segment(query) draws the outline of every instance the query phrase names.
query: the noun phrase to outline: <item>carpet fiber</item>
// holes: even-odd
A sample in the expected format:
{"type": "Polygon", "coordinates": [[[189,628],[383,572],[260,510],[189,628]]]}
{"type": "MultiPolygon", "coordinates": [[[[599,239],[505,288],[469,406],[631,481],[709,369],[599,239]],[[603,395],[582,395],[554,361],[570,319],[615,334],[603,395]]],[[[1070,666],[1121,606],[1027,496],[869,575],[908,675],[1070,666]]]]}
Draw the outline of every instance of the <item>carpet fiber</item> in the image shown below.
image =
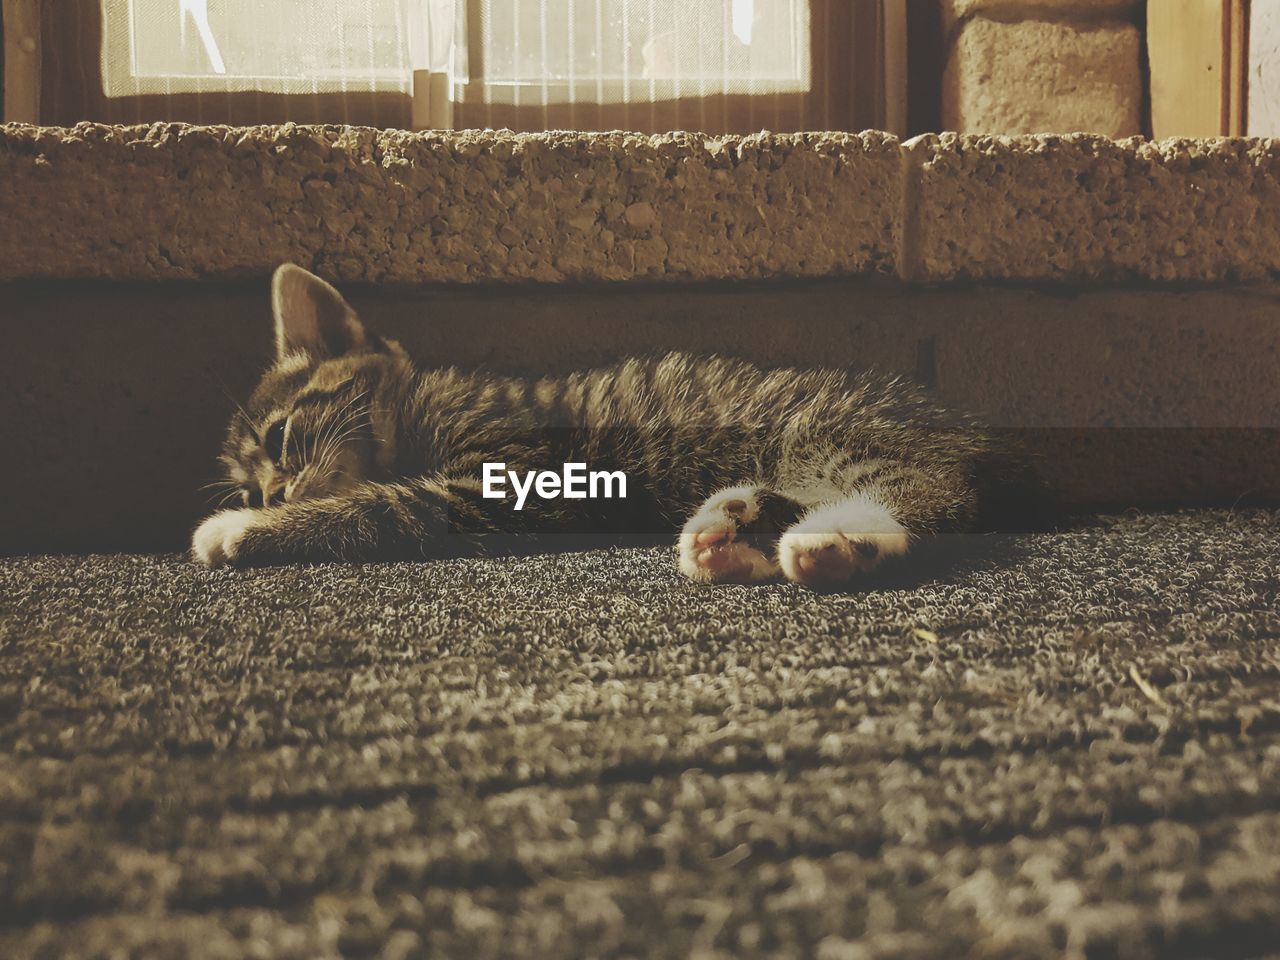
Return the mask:
{"type": "Polygon", "coordinates": [[[495,560],[206,572],[175,556],[42,557],[0,560],[0,957],[636,956],[1005,957],[1041,955],[1259,957],[1280,941],[1280,513],[1255,510],[1121,516],[1055,534],[949,543],[931,552],[914,581],[888,576],[864,592],[820,596],[788,586],[697,588],[678,580],[667,550],[640,549],[495,560]]]}

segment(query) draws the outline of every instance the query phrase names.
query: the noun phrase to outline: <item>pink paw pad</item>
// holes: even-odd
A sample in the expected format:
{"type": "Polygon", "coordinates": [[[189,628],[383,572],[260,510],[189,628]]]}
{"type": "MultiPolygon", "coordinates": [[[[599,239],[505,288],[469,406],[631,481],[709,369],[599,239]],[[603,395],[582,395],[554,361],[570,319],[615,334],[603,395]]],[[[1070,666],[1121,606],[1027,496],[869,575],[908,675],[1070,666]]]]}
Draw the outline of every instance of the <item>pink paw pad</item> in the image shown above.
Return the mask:
{"type": "MultiPolygon", "coordinates": [[[[854,570],[855,562],[851,548],[861,547],[865,544],[852,545],[848,541],[830,540],[817,547],[805,551],[797,555],[796,564],[807,580],[822,582],[838,582],[848,579],[854,570]]],[[[858,554],[865,556],[860,548],[858,554]]],[[[874,555],[874,545],[870,545],[874,555]]]]}
{"type": "Polygon", "coordinates": [[[725,583],[750,583],[768,579],[777,573],[775,566],[750,539],[746,531],[759,509],[754,500],[743,494],[733,492],[712,497],[686,525],[679,542],[679,562],[686,575],[700,582],[725,583]]]}
{"type": "Polygon", "coordinates": [[[701,547],[714,547],[731,543],[735,537],[735,531],[726,527],[718,527],[699,532],[695,538],[695,543],[701,547]]]}

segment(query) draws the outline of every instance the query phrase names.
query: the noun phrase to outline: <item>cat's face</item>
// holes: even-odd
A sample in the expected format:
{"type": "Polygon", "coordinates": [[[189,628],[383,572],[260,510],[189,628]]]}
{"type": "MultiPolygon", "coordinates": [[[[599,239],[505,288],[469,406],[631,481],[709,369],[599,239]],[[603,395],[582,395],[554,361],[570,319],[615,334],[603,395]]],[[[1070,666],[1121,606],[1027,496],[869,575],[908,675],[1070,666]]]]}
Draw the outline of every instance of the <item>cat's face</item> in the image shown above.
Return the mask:
{"type": "Polygon", "coordinates": [[[254,507],[335,495],[376,476],[388,459],[395,431],[378,401],[382,382],[390,367],[405,362],[399,346],[368,334],[350,306],[330,285],[295,265],[283,265],[274,274],[272,291],[276,338],[276,361],[243,407],[232,417],[221,459],[244,506],[254,507]]]}

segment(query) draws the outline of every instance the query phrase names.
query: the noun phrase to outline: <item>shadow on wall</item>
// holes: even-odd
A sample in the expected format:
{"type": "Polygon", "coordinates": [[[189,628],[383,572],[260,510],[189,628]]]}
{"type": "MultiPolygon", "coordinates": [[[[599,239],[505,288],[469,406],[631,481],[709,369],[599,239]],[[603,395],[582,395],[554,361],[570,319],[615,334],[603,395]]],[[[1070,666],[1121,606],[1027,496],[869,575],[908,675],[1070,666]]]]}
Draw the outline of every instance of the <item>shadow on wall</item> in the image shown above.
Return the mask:
{"type": "MultiPolygon", "coordinates": [[[[477,366],[501,372],[555,372],[608,362],[629,354],[676,349],[743,356],[763,365],[820,364],[892,370],[927,381],[951,404],[981,412],[997,426],[1019,431],[1045,458],[1052,483],[1068,501],[1082,503],[1232,502],[1242,496],[1280,498],[1280,404],[1274,402],[1280,328],[1274,321],[1280,291],[1270,286],[1217,290],[1100,287],[1076,294],[1019,287],[911,287],[866,280],[577,289],[473,288],[438,291],[349,288],[350,298],[373,328],[399,339],[425,363],[477,366]]],[[[0,302],[0,323],[11,331],[10,350],[0,353],[0,390],[7,415],[0,424],[0,445],[8,460],[0,493],[0,542],[5,552],[63,549],[182,549],[192,526],[210,507],[201,486],[217,477],[216,453],[235,401],[245,397],[272,354],[266,282],[259,284],[14,283],[0,302]]]]}

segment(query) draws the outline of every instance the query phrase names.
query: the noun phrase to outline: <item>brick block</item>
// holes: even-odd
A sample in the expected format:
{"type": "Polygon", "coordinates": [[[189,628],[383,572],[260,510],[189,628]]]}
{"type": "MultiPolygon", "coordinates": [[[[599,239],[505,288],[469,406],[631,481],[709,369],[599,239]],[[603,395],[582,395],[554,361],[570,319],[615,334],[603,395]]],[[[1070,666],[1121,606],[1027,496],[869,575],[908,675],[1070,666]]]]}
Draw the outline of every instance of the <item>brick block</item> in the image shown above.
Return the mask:
{"type": "Polygon", "coordinates": [[[1133,24],[1056,21],[1004,22],[977,16],[960,26],[944,71],[943,122],[948,129],[968,133],[1020,134],[1090,132],[1115,137],[1129,136],[1141,132],[1142,78],[1140,68],[1140,33],[1133,24]]]}

